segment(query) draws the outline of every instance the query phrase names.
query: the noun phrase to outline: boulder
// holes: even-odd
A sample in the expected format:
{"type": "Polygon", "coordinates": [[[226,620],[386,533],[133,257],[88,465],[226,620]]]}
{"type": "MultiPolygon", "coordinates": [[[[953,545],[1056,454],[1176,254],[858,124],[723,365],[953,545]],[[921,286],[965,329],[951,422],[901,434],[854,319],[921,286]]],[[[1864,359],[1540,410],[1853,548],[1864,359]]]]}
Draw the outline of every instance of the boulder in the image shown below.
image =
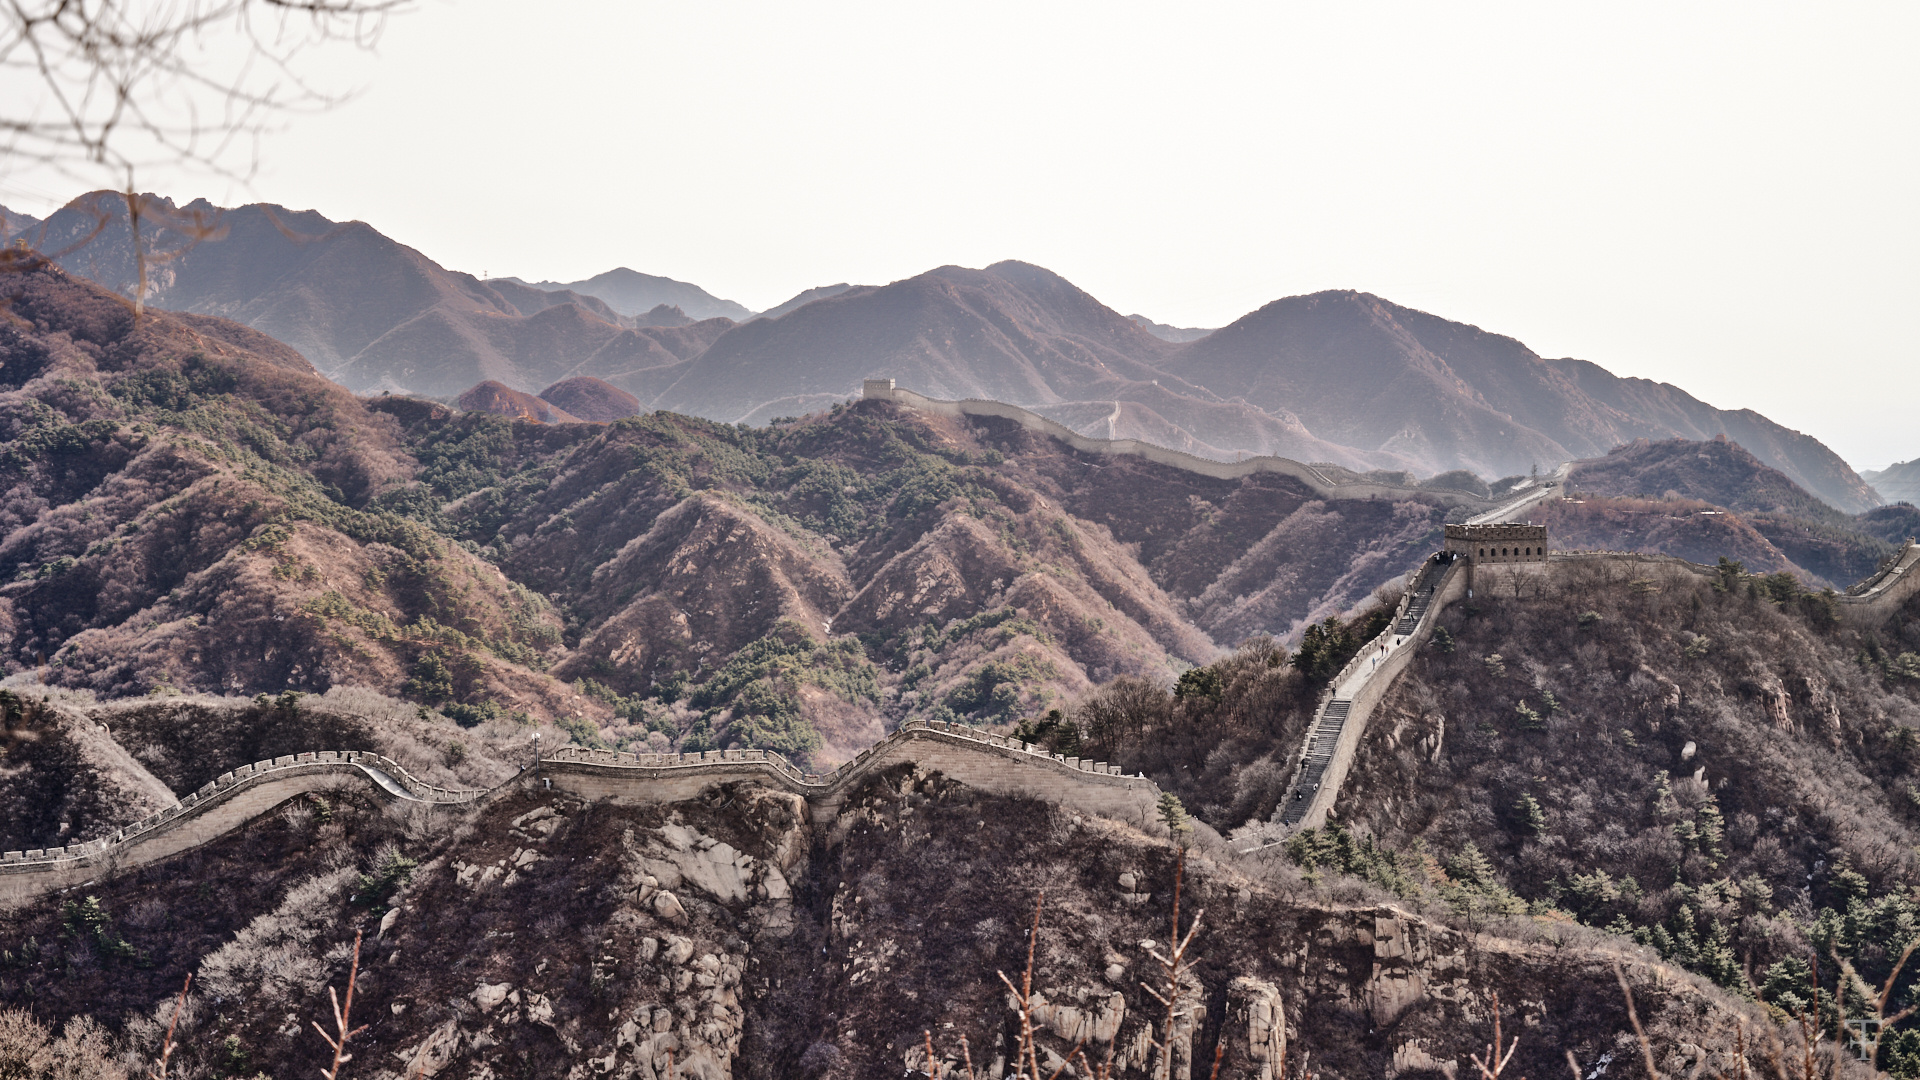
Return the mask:
{"type": "Polygon", "coordinates": [[[492,984],[481,982],[471,994],[471,998],[482,1014],[487,1013],[505,1001],[512,988],[510,983],[492,984]]]}

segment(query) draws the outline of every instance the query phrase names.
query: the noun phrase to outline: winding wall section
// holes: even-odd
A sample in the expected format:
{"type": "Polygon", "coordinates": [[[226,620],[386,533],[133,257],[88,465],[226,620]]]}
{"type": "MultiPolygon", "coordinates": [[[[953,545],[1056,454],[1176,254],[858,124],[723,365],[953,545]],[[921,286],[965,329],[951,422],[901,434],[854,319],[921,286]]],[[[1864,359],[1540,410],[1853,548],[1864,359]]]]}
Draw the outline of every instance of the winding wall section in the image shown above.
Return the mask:
{"type": "MultiPolygon", "coordinates": [[[[1145,777],[1122,775],[1116,765],[1054,754],[1026,743],[956,724],[914,720],[826,775],[805,773],[775,752],[760,750],[713,751],[693,754],[639,754],[568,747],[543,760],[538,771],[542,784],[586,797],[653,803],[688,800],[721,783],[747,782],[792,792],[806,799],[818,824],[830,824],[849,795],[867,777],[904,762],[930,767],[967,786],[994,794],[1035,798],[1144,826],[1152,820],[1160,789],[1145,777]]],[[[117,871],[149,864],[212,840],[255,819],[297,795],[353,782],[367,783],[381,798],[424,806],[472,804],[532,779],[528,770],[494,789],[448,789],[422,783],[386,757],[362,752],[318,752],[259,762],[225,774],[171,807],[100,839],[58,848],[0,853],[0,907],[12,907],[55,890],[84,884],[117,871]]]]}
{"type": "MultiPolygon", "coordinates": [[[[1410,579],[1397,611],[1382,632],[1366,644],[1329,683],[1318,704],[1299,753],[1287,794],[1275,811],[1274,820],[1293,828],[1320,828],[1333,807],[1373,711],[1399,674],[1409,666],[1416,651],[1429,640],[1441,611],[1472,589],[1474,563],[1442,552],[1431,557],[1410,579]]],[[[1502,505],[1470,519],[1469,524],[1490,524],[1510,521],[1529,508],[1557,494],[1574,463],[1564,463],[1551,475],[1502,505]]]]}
{"type": "MultiPolygon", "coordinates": [[[[540,782],[581,796],[657,803],[688,800],[721,783],[749,782],[792,792],[807,800],[816,823],[829,824],[864,778],[906,762],[932,768],[971,788],[999,795],[1035,798],[1146,827],[1152,822],[1160,790],[1143,776],[1123,776],[1116,765],[1049,753],[1030,744],[955,723],[912,721],[828,774],[805,773],[775,751],[755,750],[675,754],[640,754],[567,747],[540,762],[540,782]]],[[[332,751],[278,757],[230,771],[163,811],[97,840],[55,848],[0,853],[0,908],[16,906],[49,892],[81,885],[119,870],[145,865],[215,839],[303,793],[360,781],[385,799],[424,806],[473,804],[529,779],[526,771],[492,790],[442,788],[419,781],[392,760],[370,752],[332,751]]],[[[1432,633],[1442,609],[1467,595],[1474,581],[1472,564],[1440,553],[1422,565],[1388,626],[1335,676],[1317,708],[1289,791],[1274,817],[1301,828],[1320,827],[1333,806],[1374,708],[1432,633]]],[[[1883,618],[1920,590],[1920,547],[1911,539],[1876,575],[1834,601],[1843,619],[1864,624],[1883,618]]],[[[1141,456],[1172,455],[1195,463],[1165,462],[1224,477],[1271,470],[1297,476],[1318,489],[1331,485],[1350,498],[1363,486],[1400,496],[1412,490],[1375,485],[1336,485],[1310,466],[1277,457],[1227,464],[1148,446],[1141,456]]],[[[1544,564],[1505,568],[1543,574],[1570,561],[1604,559],[1654,562],[1670,571],[1712,578],[1715,569],[1677,559],[1628,553],[1556,553],[1544,564]]],[[[965,415],[1024,415],[1037,428],[1071,443],[1096,443],[1030,413],[997,403],[943,403],[898,390],[890,392],[930,405],[966,406],[965,415]]],[[[1554,487],[1545,484],[1473,520],[1498,522],[1554,494],[1554,487]]]]}
{"type": "Polygon", "coordinates": [[[828,774],[804,774],[776,752],[760,750],[714,751],[699,755],[645,754],[565,748],[543,762],[542,768],[555,786],[585,797],[670,802],[693,798],[715,784],[744,780],[792,792],[807,799],[817,824],[831,823],[851,791],[870,775],[905,762],[931,768],[967,786],[994,794],[1035,798],[1143,825],[1151,819],[1160,791],[1145,777],[1122,775],[1117,765],[1050,753],[1043,748],[966,726],[935,721],[911,721],[828,774]]]}
{"type": "Polygon", "coordinates": [[[222,775],[172,806],[96,840],[56,848],[0,852],[0,907],[13,906],[52,890],[83,884],[121,869],[145,865],[215,839],[302,793],[336,787],[343,781],[369,783],[386,798],[425,805],[470,803],[486,795],[484,791],[447,789],[422,783],[393,761],[373,753],[329,751],[286,756],[249,765],[222,775]]]}

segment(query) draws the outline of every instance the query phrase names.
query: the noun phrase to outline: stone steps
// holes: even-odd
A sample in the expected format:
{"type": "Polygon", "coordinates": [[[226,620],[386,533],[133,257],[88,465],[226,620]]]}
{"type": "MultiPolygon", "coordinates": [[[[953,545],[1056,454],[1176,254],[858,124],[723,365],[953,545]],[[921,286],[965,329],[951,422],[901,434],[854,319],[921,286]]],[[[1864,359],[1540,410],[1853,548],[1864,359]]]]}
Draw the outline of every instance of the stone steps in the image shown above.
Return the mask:
{"type": "Polygon", "coordinates": [[[1294,785],[1283,803],[1280,818],[1282,823],[1290,826],[1299,824],[1307,811],[1336,752],[1352,704],[1350,700],[1333,700],[1328,703],[1318,719],[1309,739],[1302,767],[1294,785]]]}

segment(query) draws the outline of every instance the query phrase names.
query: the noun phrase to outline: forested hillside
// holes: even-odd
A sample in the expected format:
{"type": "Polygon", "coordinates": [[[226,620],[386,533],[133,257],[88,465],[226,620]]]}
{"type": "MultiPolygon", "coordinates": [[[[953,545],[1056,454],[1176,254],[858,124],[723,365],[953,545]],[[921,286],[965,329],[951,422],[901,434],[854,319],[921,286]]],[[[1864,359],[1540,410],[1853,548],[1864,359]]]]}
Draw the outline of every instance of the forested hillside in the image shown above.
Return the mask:
{"type": "Polygon", "coordinates": [[[1131,458],[1081,454],[1004,422],[954,422],[871,401],[757,429],[658,413],[608,425],[527,423],[402,397],[355,398],[261,336],[218,319],[152,313],[138,320],[117,297],[46,266],[11,276],[13,321],[0,330],[5,543],[0,544],[0,637],[9,670],[110,697],[196,692],[246,696],[364,685],[472,725],[518,715],[564,723],[588,745],[769,748],[828,761],[855,753],[904,716],[948,716],[999,725],[1040,713],[1121,674],[1163,683],[1251,635],[1281,634],[1350,606],[1431,550],[1448,509],[1442,498],[1328,501],[1283,476],[1218,481],[1131,458]]]}
{"type": "MultiPolygon", "coordinates": [[[[1823,994],[1855,994],[1836,957],[1877,989],[1890,975],[1920,915],[1914,899],[1920,876],[1920,597],[1873,629],[1850,629],[1834,615],[1833,600],[1781,573],[1754,575],[1729,562],[1712,578],[1673,572],[1670,564],[1621,558],[1557,564],[1541,586],[1486,590],[1445,610],[1432,640],[1375,713],[1326,828],[1290,836],[1268,824],[1326,674],[1329,643],[1336,662],[1381,624],[1327,627],[1293,655],[1261,644],[1183,676],[1174,690],[1116,682],[1034,732],[1038,738],[1142,770],[1244,846],[1277,841],[1302,869],[1359,878],[1403,901],[1443,908],[1471,921],[1526,915],[1545,922],[1575,921],[1632,939],[1723,986],[1792,1013],[1811,1007],[1809,958],[1817,958],[1823,994]]],[[[1920,1028],[1903,1028],[1882,1053],[1898,1076],[1920,1075],[1920,1028]]],[[[1904,1003],[1920,992],[1920,971],[1903,970],[1891,1000],[1904,1003]]]]}

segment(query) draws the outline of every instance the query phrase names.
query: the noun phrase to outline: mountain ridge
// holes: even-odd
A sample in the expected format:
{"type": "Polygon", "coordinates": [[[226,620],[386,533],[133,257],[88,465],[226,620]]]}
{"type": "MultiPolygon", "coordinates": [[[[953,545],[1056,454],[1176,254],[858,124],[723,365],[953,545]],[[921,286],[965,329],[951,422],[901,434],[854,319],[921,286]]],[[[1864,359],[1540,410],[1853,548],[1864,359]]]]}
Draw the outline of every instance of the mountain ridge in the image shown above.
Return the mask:
{"type": "Polygon", "coordinates": [[[516,277],[489,280],[511,281],[538,290],[553,292],[566,292],[598,298],[622,316],[638,316],[658,306],[678,307],[694,320],[724,317],[740,323],[754,316],[751,310],[736,302],[714,296],[699,286],[667,277],[642,273],[623,266],[575,282],[559,283],[550,281],[528,282],[516,277]]]}
{"type": "Polygon", "coordinates": [[[1905,462],[1897,462],[1882,470],[1864,471],[1860,473],[1862,479],[1873,486],[1889,504],[1903,502],[1920,505],[1920,458],[1905,462]]]}
{"type": "MultiPolygon", "coordinates": [[[[977,270],[949,265],[882,286],[828,286],[794,298],[778,316],[740,323],[723,316],[672,326],[700,311],[657,304],[630,316],[592,295],[453,273],[368,227],[258,204],[222,213],[201,201],[180,208],[154,201],[158,248],[174,252],[152,266],[153,304],[231,317],[290,343],[330,376],[360,393],[393,389],[449,399],[488,379],[526,394],[570,377],[597,376],[651,408],[749,424],[813,412],[854,395],[864,377],[880,375],[940,398],[983,398],[1047,410],[1094,435],[1151,439],[1226,458],[1252,452],[1433,475],[1462,468],[1487,476],[1527,472],[1535,464],[1597,456],[1636,439],[1733,437],[1763,461],[1841,510],[1858,513],[1879,503],[1875,491],[1820,441],[1747,410],[1719,410],[1668,384],[1617,377],[1587,360],[1542,358],[1516,340],[1348,289],[1282,298],[1196,340],[1171,343],[1044,268],[1009,260],[977,270]]],[[[56,213],[40,231],[51,243],[107,221],[102,238],[65,258],[68,268],[124,287],[133,261],[117,195],[56,213]]],[[[629,272],[593,281],[669,281],[629,272]]]]}

